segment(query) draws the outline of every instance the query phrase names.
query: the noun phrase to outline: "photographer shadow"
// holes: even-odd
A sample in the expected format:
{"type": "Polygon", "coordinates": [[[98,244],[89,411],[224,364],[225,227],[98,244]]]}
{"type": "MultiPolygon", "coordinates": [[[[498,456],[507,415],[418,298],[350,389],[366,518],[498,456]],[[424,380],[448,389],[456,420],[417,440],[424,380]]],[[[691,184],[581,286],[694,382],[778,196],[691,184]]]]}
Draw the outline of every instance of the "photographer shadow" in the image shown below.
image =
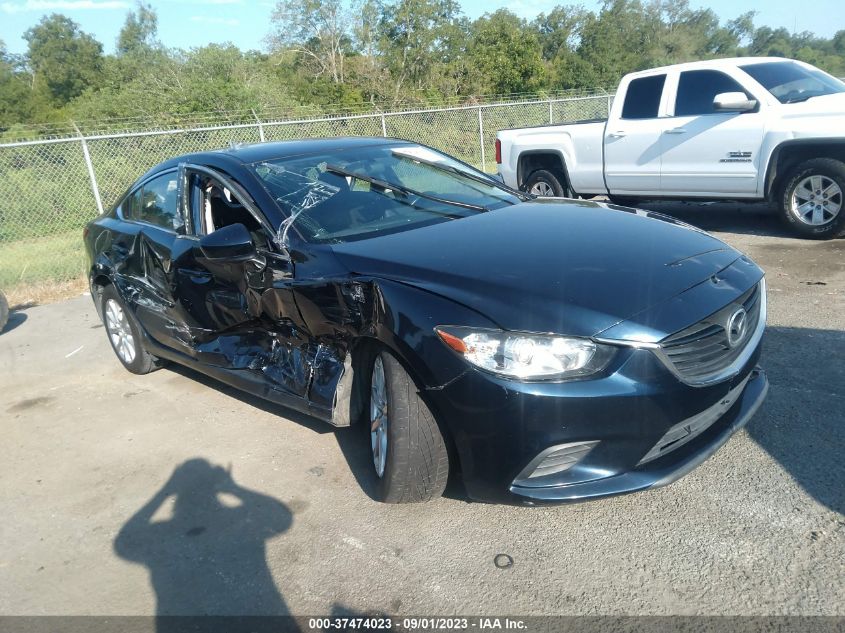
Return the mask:
{"type": "Polygon", "coordinates": [[[124,524],[114,541],[114,550],[120,558],[147,566],[156,596],[157,631],[184,629],[185,619],[170,616],[290,616],[288,608],[274,581],[266,559],[266,541],[289,530],[293,515],[284,504],[273,498],[239,486],[228,471],[203,459],[191,459],[177,467],[165,485],[124,524]]]}

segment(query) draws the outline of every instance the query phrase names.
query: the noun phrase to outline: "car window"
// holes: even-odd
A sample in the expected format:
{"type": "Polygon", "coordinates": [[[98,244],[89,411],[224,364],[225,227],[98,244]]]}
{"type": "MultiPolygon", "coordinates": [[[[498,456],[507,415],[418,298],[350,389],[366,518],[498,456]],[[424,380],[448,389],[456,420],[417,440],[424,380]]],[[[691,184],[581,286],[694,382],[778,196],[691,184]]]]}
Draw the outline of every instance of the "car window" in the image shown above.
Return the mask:
{"type": "Polygon", "coordinates": [[[796,103],[815,97],[845,92],[845,83],[816,68],[808,67],[790,61],[757,63],[740,66],[741,70],[748,74],[765,88],[782,103],[796,103]]]}
{"type": "Polygon", "coordinates": [[[422,146],[404,143],[393,145],[379,145],[266,161],[254,165],[255,172],[287,218],[279,231],[279,238],[284,241],[291,226],[308,241],[333,243],[362,239],[453,220],[515,204],[521,200],[515,194],[484,174],[448,156],[422,146]]]}
{"type": "Polygon", "coordinates": [[[123,218],[130,220],[137,220],[139,215],[141,190],[140,189],[126,197],[126,198],[121,205],[121,213],[123,218]]]}
{"type": "Polygon", "coordinates": [[[661,97],[666,78],[665,74],[634,79],[629,83],[623,106],[622,119],[638,119],[657,118],[661,97]]]}
{"type": "Polygon", "coordinates": [[[147,223],[170,230],[179,231],[184,228],[185,223],[178,206],[178,176],[176,171],[154,178],[146,183],[126,200],[122,208],[125,217],[130,219],[147,223]]]}
{"type": "Polygon", "coordinates": [[[252,236],[257,246],[266,247],[270,236],[262,225],[248,209],[238,194],[230,189],[217,179],[203,173],[189,171],[190,202],[193,215],[199,234],[208,234],[227,226],[235,224],[241,224],[245,226],[252,236]]]}
{"type": "Polygon", "coordinates": [[[747,93],[739,83],[729,76],[721,72],[713,70],[693,70],[682,72],[680,76],[675,105],[675,116],[686,116],[716,113],[713,106],[713,100],[719,93],[738,92],[747,93]]]}

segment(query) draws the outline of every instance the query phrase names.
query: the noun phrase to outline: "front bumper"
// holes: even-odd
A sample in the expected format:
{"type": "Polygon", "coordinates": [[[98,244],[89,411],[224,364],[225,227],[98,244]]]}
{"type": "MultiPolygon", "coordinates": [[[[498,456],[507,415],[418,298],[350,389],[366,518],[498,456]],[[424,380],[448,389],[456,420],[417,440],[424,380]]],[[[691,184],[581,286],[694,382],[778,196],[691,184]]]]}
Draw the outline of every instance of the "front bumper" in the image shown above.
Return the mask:
{"type": "Polygon", "coordinates": [[[429,399],[449,425],[459,455],[463,481],[469,496],[476,500],[534,505],[589,500],[662,486],[679,479],[707,459],[753,416],[767,394],[768,382],[765,373],[756,366],[760,352],[759,344],[743,369],[733,379],[705,387],[694,387],[681,383],[648,349],[625,350],[603,376],[590,380],[559,383],[513,383],[473,370],[441,389],[428,391],[429,399]],[[573,467],[552,476],[526,480],[525,469],[550,447],[581,442],[596,445],[573,467]],[[719,414],[693,437],[655,458],[653,449],[675,427],[711,409],[719,414]],[[719,409],[729,398],[731,403],[719,409]]]}
{"type": "Polygon", "coordinates": [[[690,442],[690,449],[680,448],[654,461],[638,467],[631,471],[587,482],[559,486],[527,487],[512,485],[509,490],[529,502],[543,503],[583,501],[666,486],[676,481],[693,470],[711,456],[751,419],[765,399],[769,386],[766,374],[760,368],[754,368],[738,400],[725,416],[728,420],[718,420],[702,434],[706,436],[699,441],[700,436],[690,442]]]}

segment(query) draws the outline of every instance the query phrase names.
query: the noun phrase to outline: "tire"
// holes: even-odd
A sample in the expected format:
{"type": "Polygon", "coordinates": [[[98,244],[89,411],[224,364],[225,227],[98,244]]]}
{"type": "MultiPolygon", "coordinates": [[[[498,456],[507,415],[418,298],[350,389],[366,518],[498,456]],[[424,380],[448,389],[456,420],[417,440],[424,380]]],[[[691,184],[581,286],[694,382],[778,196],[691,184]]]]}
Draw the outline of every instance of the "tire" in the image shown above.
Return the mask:
{"type": "Polygon", "coordinates": [[[6,298],[4,294],[0,291],[0,331],[1,333],[7,324],[9,316],[9,306],[6,298]]]}
{"type": "Polygon", "coordinates": [[[834,159],[820,158],[808,160],[800,164],[789,173],[780,192],[778,208],[784,221],[794,233],[809,239],[830,239],[845,233],[845,163],[834,159]],[[820,191],[822,198],[815,198],[820,191]]]}
{"type": "Polygon", "coordinates": [[[634,207],[634,209],[639,202],[640,201],[636,198],[620,196],[608,196],[611,203],[619,206],[630,207],[634,207]]]}
{"type": "Polygon", "coordinates": [[[374,494],[377,500],[387,503],[407,503],[424,502],[441,496],[446,486],[449,473],[449,459],[444,438],[432,413],[421,397],[414,382],[396,358],[386,351],[379,351],[374,354],[370,364],[367,415],[372,461],[378,479],[374,494]],[[384,399],[375,392],[382,390],[384,399]]]}
{"type": "Polygon", "coordinates": [[[161,362],[146,350],[142,333],[134,317],[112,285],[108,285],[103,290],[101,297],[101,311],[103,323],[110,343],[118,359],[125,368],[132,373],[141,375],[149,373],[161,367],[161,362]]]}
{"type": "Polygon", "coordinates": [[[557,171],[540,169],[532,172],[526,181],[524,187],[526,191],[540,197],[572,197],[572,192],[566,184],[566,179],[564,175],[557,171]]]}

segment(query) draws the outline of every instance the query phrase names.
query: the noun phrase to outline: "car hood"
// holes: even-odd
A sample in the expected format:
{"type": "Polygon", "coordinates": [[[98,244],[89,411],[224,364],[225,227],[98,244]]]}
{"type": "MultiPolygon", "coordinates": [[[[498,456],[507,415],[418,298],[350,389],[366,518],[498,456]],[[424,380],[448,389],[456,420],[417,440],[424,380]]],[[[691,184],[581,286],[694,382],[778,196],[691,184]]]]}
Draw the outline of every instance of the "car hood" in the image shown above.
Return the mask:
{"type": "MultiPolygon", "coordinates": [[[[533,200],[487,213],[376,238],[334,245],[332,249],[342,264],[357,275],[387,278],[437,293],[476,310],[505,329],[591,336],[682,293],[730,265],[742,255],[712,236],[660,214],[583,201],[533,200]]],[[[722,307],[716,304],[706,314],[722,307]]]]}

